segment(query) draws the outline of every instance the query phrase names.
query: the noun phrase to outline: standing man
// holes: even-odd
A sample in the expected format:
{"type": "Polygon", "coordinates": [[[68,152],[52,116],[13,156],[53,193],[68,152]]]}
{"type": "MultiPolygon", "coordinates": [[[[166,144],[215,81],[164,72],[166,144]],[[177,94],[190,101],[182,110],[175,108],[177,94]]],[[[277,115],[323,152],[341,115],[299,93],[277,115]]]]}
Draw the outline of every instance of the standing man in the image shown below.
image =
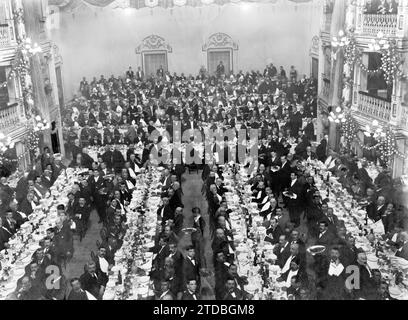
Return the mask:
{"type": "Polygon", "coordinates": [[[225,75],[225,66],[224,66],[222,61],[221,60],[218,66],[217,65],[216,72],[217,78],[221,78],[222,75],[225,75]]]}

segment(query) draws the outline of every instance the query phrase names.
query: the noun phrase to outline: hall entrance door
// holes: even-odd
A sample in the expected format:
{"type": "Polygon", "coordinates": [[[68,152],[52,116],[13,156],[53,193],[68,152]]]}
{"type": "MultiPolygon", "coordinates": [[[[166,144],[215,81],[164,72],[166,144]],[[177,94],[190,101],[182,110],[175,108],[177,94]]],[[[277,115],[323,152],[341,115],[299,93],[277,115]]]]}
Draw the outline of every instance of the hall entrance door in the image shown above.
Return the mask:
{"type": "Polygon", "coordinates": [[[146,77],[154,76],[155,78],[158,68],[162,67],[164,71],[168,71],[167,58],[167,53],[165,52],[149,53],[151,52],[147,53],[143,53],[143,66],[144,72],[146,77]]]}
{"type": "Polygon", "coordinates": [[[232,50],[226,49],[222,49],[218,50],[212,50],[207,52],[208,66],[208,70],[211,75],[215,75],[217,67],[219,65],[220,61],[222,61],[225,69],[225,75],[229,75],[232,69],[232,50]]]}
{"type": "Polygon", "coordinates": [[[319,64],[318,59],[314,58],[312,58],[312,65],[311,76],[315,79],[317,80],[318,78],[318,66],[319,64]]]}

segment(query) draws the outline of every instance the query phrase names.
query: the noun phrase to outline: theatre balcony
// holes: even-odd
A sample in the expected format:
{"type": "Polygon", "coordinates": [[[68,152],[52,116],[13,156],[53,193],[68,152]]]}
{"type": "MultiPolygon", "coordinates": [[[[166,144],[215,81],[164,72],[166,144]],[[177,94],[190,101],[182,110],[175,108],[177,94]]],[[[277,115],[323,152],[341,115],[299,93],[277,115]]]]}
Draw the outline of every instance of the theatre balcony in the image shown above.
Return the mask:
{"type": "Polygon", "coordinates": [[[0,130],[4,135],[9,136],[14,140],[17,140],[21,135],[21,134],[25,132],[24,117],[24,109],[22,105],[18,103],[13,103],[8,105],[0,107],[0,130]]]}
{"type": "Polygon", "coordinates": [[[402,0],[395,2],[387,3],[385,7],[380,1],[372,0],[369,1],[365,0],[358,0],[356,7],[355,32],[357,37],[366,38],[368,39],[377,37],[378,33],[387,38],[402,38],[407,37],[406,22],[404,19],[404,15],[408,9],[408,0],[402,0]]]}

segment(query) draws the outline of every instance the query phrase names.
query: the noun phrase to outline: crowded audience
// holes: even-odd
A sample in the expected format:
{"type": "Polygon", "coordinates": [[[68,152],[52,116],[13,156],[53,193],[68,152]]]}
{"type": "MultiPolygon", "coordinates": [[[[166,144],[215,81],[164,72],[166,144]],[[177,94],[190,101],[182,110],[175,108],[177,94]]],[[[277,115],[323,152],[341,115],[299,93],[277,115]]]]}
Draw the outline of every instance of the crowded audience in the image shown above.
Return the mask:
{"type": "MultiPolygon", "coordinates": [[[[127,209],[132,200],[132,193],[137,184],[137,176],[153,167],[163,167],[161,185],[161,202],[157,212],[157,220],[160,226],[151,249],[154,258],[149,275],[153,283],[154,300],[199,300],[205,297],[220,300],[250,300],[260,296],[246,289],[248,278],[238,274],[235,234],[230,217],[232,210],[226,196],[230,190],[226,185],[225,174],[230,168],[225,165],[234,153],[229,141],[214,141],[211,147],[213,157],[207,160],[195,144],[191,133],[183,142],[193,161],[162,161],[160,156],[166,152],[166,145],[176,141],[175,135],[196,128],[204,140],[208,129],[233,129],[238,137],[238,129],[258,129],[258,149],[255,167],[247,182],[252,194],[252,204],[257,207],[267,234],[262,241],[273,245],[274,263],[281,271],[278,281],[283,284],[289,300],[357,299],[390,299],[387,282],[378,270],[370,268],[367,263],[367,252],[355,246],[355,240],[340,217],[336,216],[331,202],[321,194],[312,175],[303,163],[322,162],[366,212],[367,219],[383,224],[382,240],[395,250],[395,255],[408,261],[407,217],[396,201],[391,176],[388,167],[382,167],[374,181],[367,172],[367,163],[348,150],[337,152],[328,148],[327,136],[316,142],[315,121],[317,114],[317,80],[305,77],[299,78],[293,65],[287,74],[283,67],[267,66],[263,72],[255,71],[226,74],[221,62],[214,76],[210,76],[203,67],[196,77],[168,73],[160,68],[155,77],[145,77],[129,68],[123,76],[95,77],[89,82],[84,76],[79,85],[79,93],[64,111],[64,139],[67,162],[45,147],[35,160],[35,169],[25,173],[13,190],[3,176],[1,183],[0,254],[4,255],[21,225],[30,220],[30,214],[47,194],[60,173],[66,169],[64,164],[81,172],[81,176],[68,195],[68,205],[56,205],[59,219],[55,228],[49,228],[27,267],[10,299],[87,300],[102,299],[115,263],[115,253],[122,245],[127,229],[127,209]],[[96,239],[97,248],[89,252],[89,260],[83,265],[83,273],[66,276],[66,270],[82,241],[87,238],[92,214],[96,214],[100,239],[96,239]],[[190,175],[199,173],[202,181],[201,197],[209,204],[204,208],[194,205],[187,212],[183,186],[190,175]],[[346,268],[351,265],[359,267],[362,286],[356,289],[346,286],[346,268]],[[47,286],[49,265],[56,267],[60,273],[58,289],[47,286]],[[326,250],[313,255],[307,250],[314,246],[323,246],[326,250]],[[165,129],[170,135],[153,136],[159,129],[165,129]],[[210,291],[204,289],[204,279],[211,279],[210,291]],[[95,158],[89,150],[97,150],[95,158]]],[[[253,263],[264,266],[263,257],[257,257],[253,263]]],[[[251,163],[242,163],[234,162],[249,168],[251,163]]],[[[248,225],[253,224],[249,213],[248,225]]]]}

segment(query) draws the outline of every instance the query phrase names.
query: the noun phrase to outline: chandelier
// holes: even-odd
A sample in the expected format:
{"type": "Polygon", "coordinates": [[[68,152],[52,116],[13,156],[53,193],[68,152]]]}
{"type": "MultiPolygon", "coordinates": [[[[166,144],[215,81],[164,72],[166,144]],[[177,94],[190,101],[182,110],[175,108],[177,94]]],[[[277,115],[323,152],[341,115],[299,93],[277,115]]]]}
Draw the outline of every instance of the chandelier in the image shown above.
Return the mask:
{"type": "Polygon", "coordinates": [[[10,136],[6,137],[1,131],[0,133],[0,151],[3,152],[5,152],[9,147],[10,149],[14,148],[14,142],[12,141],[10,136]]]}
{"type": "Polygon", "coordinates": [[[332,110],[330,110],[328,118],[330,122],[338,123],[347,121],[346,120],[344,111],[342,107],[338,106],[333,110],[333,107],[331,107],[332,110]]]}
{"type": "Polygon", "coordinates": [[[374,120],[373,119],[371,127],[370,125],[366,125],[364,133],[365,136],[370,137],[376,138],[376,139],[381,137],[382,138],[386,136],[386,133],[384,132],[382,127],[377,120],[374,120]]]}
{"type": "Polygon", "coordinates": [[[349,36],[348,38],[343,30],[340,30],[338,33],[338,37],[336,36],[333,37],[331,43],[331,45],[335,48],[342,48],[346,46],[350,43],[350,41],[349,36]]]}
{"type": "Polygon", "coordinates": [[[48,123],[46,119],[42,119],[40,115],[37,115],[34,119],[34,127],[33,129],[35,132],[42,131],[46,130],[50,128],[50,124],[48,123]]]}
{"type": "Polygon", "coordinates": [[[389,49],[390,45],[389,41],[384,37],[384,33],[380,31],[378,33],[376,38],[371,39],[371,41],[368,45],[369,50],[372,51],[376,51],[385,50],[389,49]]]}

